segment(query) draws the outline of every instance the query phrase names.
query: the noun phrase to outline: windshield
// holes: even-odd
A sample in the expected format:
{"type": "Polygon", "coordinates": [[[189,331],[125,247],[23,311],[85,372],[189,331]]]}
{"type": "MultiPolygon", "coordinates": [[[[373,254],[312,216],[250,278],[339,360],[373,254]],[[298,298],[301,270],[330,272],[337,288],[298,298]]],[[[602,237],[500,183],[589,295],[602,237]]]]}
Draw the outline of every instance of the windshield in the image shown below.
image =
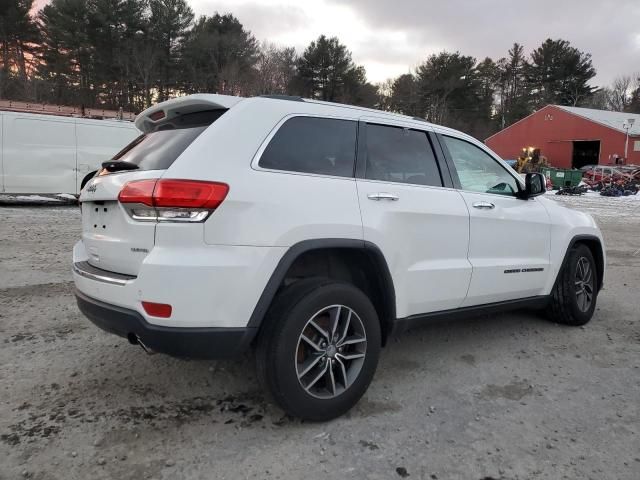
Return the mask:
{"type": "Polygon", "coordinates": [[[185,114],[162,124],[154,131],[139,136],[122,150],[111,159],[137,165],[139,170],[157,170],[168,169],[172,164],[201,133],[205,130],[227,110],[221,109],[185,114]]]}

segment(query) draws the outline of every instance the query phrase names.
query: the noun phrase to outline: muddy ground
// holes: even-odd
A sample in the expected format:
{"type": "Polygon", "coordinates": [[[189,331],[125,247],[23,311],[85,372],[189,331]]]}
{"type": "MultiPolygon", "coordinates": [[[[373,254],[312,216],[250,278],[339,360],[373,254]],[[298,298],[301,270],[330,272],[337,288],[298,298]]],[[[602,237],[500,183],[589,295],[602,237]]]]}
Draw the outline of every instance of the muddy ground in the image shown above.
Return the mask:
{"type": "Polygon", "coordinates": [[[640,202],[623,199],[604,200],[599,197],[559,199],[595,214],[607,240],[609,260],[606,283],[594,320],[584,328],[563,327],[549,323],[535,313],[523,312],[425,326],[402,336],[384,349],[379,368],[367,395],[346,417],[324,424],[303,423],[286,417],[261,395],[249,357],[235,362],[179,360],[160,355],[148,356],[139,348],[98,330],[76,310],[69,264],[71,248],[80,231],[77,208],[0,208],[0,479],[173,479],[180,478],[241,479],[250,478],[311,479],[350,478],[391,479],[640,479],[640,202]]]}

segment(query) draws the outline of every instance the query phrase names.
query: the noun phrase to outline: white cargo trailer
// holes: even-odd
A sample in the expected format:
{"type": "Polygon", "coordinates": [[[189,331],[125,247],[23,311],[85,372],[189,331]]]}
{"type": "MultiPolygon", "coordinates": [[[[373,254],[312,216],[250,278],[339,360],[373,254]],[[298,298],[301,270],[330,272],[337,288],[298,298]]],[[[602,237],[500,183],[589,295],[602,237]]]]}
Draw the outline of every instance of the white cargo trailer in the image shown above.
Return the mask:
{"type": "Polygon", "coordinates": [[[1,148],[0,153],[0,191],[4,193],[40,194],[79,193],[82,180],[90,173],[98,169],[101,163],[109,159],[141,133],[132,122],[113,120],[100,120],[18,112],[0,111],[1,148]]]}

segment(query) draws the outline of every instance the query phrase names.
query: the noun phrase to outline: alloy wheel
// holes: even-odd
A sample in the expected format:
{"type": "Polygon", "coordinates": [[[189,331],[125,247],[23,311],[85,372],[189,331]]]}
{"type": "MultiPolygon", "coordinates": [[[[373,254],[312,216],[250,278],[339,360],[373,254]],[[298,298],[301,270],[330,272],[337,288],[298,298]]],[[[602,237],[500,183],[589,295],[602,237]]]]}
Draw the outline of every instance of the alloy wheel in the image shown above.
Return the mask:
{"type": "Polygon", "coordinates": [[[594,278],[590,262],[586,257],[580,257],[577,263],[575,275],[575,287],[576,299],[578,307],[582,312],[587,312],[591,306],[593,301],[594,285],[594,278]]]}
{"type": "Polygon", "coordinates": [[[357,378],[363,366],[366,354],[367,340],[363,322],[351,308],[343,305],[331,305],[320,310],[307,321],[299,337],[295,357],[296,371],[299,383],[305,391],[316,398],[329,399],[337,397],[349,388],[357,378]]]}

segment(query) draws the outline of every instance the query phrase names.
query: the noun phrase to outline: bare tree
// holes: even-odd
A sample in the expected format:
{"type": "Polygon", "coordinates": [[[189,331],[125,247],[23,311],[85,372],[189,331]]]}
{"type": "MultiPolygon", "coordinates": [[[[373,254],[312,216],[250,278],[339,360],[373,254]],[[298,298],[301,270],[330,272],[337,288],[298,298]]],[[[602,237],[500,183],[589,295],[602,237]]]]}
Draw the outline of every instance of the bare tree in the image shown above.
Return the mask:
{"type": "Polygon", "coordinates": [[[257,94],[288,94],[291,82],[295,75],[296,71],[295,65],[297,58],[294,48],[280,47],[272,43],[263,42],[260,47],[260,52],[257,59],[256,66],[256,85],[255,89],[257,94]]]}
{"type": "Polygon", "coordinates": [[[632,77],[627,75],[623,75],[614,79],[613,83],[609,89],[607,89],[608,97],[608,109],[615,111],[626,111],[631,101],[632,77]]]}
{"type": "Polygon", "coordinates": [[[131,60],[142,90],[142,107],[146,108],[152,105],[152,90],[154,87],[154,79],[161,52],[156,42],[149,36],[148,32],[139,31],[137,35],[137,41],[135,42],[131,51],[131,60]]]}
{"type": "Polygon", "coordinates": [[[378,106],[381,110],[390,111],[394,111],[394,107],[393,103],[392,98],[394,92],[394,88],[395,78],[390,78],[382,82],[378,83],[375,85],[377,89],[378,99],[378,106]]]}

